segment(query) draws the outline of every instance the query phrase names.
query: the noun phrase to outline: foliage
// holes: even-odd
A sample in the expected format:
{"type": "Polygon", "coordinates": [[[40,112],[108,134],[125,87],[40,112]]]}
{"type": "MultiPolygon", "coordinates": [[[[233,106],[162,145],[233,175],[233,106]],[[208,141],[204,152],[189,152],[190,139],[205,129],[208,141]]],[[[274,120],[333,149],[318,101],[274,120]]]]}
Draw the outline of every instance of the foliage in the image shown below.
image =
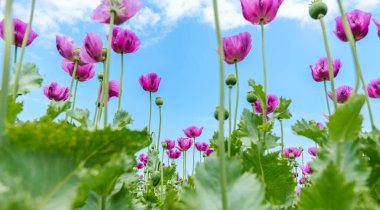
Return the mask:
{"type": "Polygon", "coordinates": [[[315,121],[307,121],[303,119],[298,121],[297,121],[295,125],[291,126],[294,133],[298,135],[303,136],[315,142],[319,145],[323,145],[327,142],[328,138],[327,130],[325,128],[321,129],[317,124],[315,121]]]}
{"type": "MultiPolygon", "coordinates": [[[[20,95],[24,95],[32,91],[41,87],[43,79],[43,77],[39,74],[38,69],[35,64],[30,63],[26,63],[22,65],[19,77],[17,88],[17,94],[20,95]]],[[[10,83],[10,87],[11,91],[14,88],[15,72],[14,72],[14,73],[11,78],[10,83]]],[[[15,68],[14,67],[14,71],[15,71],[15,68]]]]}

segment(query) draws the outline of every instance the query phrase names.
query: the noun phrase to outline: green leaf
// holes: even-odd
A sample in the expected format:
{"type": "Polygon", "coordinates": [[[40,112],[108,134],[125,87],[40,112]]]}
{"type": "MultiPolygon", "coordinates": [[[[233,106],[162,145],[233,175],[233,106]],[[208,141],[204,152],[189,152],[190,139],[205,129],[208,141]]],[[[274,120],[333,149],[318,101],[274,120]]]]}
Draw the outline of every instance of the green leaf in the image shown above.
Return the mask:
{"type": "Polygon", "coordinates": [[[293,116],[292,115],[289,110],[289,107],[292,101],[293,100],[282,98],[281,96],[280,101],[280,103],[278,107],[275,110],[272,115],[271,119],[289,119],[293,116]]]}
{"type": "Polygon", "coordinates": [[[312,185],[308,188],[304,188],[301,192],[299,207],[302,210],[335,210],[340,209],[349,210],[354,209],[357,201],[357,195],[355,191],[355,182],[349,182],[345,179],[344,175],[331,161],[322,173],[321,176],[314,180],[312,185]]]}
{"type": "Polygon", "coordinates": [[[23,102],[16,102],[11,96],[9,97],[8,98],[8,103],[6,117],[6,122],[12,125],[13,125],[18,121],[18,117],[17,119],[18,114],[22,112],[23,108],[23,102]]]}
{"type": "Polygon", "coordinates": [[[329,133],[329,138],[331,141],[342,142],[352,141],[357,138],[362,126],[363,118],[360,114],[360,112],[365,101],[365,96],[361,95],[357,95],[352,97],[343,105],[336,110],[335,114],[332,115],[328,123],[329,133]]]}
{"type": "MultiPolygon", "coordinates": [[[[32,91],[41,87],[43,79],[42,75],[39,74],[38,69],[35,64],[30,63],[26,63],[22,65],[19,77],[17,93],[19,95],[24,95],[32,91]]],[[[14,73],[11,78],[10,83],[10,89],[12,90],[14,86],[15,74],[15,67],[14,69],[14,73]]]]}
{"type": "Polygon", "coordinates": [[[132,118],[129,114],[129,113],[124,110],[121,110],[115,114],[113,121],[112,127],[115,129],[125,128],[128,125],[133,123],[133,119],[132,118]]]}
{"type": "Polygon", "coordinates": [[[303,136],[314,141],[315,142],[319,145],[323,145],[327,142],[328,136],[327,132],[325,128],[323,129],[320,128],[315,121],[307,121],[303,119],[302,120],[298,120],[292,127],[293,132],[298,135],[303,136]]]}
{"type": "Polygon", "coordinates": [[[71,110],[67,111],[68,116],[69,116],[83,125],[86,125],[88,121],[89,115],[90,113],[88,109],[82,109],[76,108],[75,110],[71,110]]]}
{"type": "Polygon", "coordinates": [[[71,102],[68,101],[64,102],[63,101],[59,102],[52,100],[50,104],[47,109],[46,114],[39,119],[42,121],[52,121],[58,117],[61,113],[65,112],[70,109],[71,105],[71,102]]]}
{"type": "MultiPolygon", "coordinates": [[[[188,191],[184,194],[182,199],[183,205],[179,209],[198,209],[217,210],[222,209],[221,189],[220,185],[219,160],[213,156],[208,158],[205,163],[197,166],[195,178],[195,191],[188,191]]],[[[250,210],[252,209],[259,210],[269,208],[263,204],[264,196],[264,188],[263,186],[254,175],[248,173],[244,174],[241,173],[241,167],[239,161],[227,161],[226,164],[227,189],[228,205],[228,209],[250,210]],[[247,195],[249,195],[249,199],[247,199],[247,195]]]]}
{"type": "Polygon", "coordinates": [[[262,151],[261,153],[256,145],[252,145],[252,147],[245,151],[242,156],[242,162],[244,171],[248,171],[256,174],[259,179],[261,180],[265,187],[265,195],[266,199],[274,205],[289,206],[294,195],[294,189],[296,185],[292,171],[292,167],[288,163],[287,159],[279,159],[279,153],[277,152],[264,155],[262,151]]]}
{"type": "MultiPolygon", "coordinates": [[[[52,209],[69,210],[71,203],[74,199],[80,182],[79,178],[79,174],[88,173],[106,164],[122,153],[124,153],[132,155],[143,148],[149,145],[150,139],[146,130],[142,131],[133,131],[126,129],[113,131],[109,128],[104,130],[90,131],[80,127],[73,127],[67,123],[41,122],[27,122],[19,126],[7,128],[7,135],[0,148],[0,182],[9,189],[11,189],[1,195],[7,198],[1,205],[7,206],[12,202],[12,197],[31,198],[26,200],[32,210],[43,209],[48,210],[52,209]]],[[[110,184],[113,180],[108,180],[110,184]]]]}

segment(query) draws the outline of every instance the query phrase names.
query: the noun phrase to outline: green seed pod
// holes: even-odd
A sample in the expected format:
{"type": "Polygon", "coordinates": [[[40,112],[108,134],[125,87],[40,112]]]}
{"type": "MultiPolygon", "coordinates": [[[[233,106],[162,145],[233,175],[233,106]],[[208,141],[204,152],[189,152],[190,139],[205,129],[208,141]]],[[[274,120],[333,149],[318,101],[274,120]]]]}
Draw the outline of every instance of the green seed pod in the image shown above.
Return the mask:
{"type": "Polygon", "coordinates": [[[155,171],[152,176],[152,182],[153,186],[157,186],[159,183],[161,179],[161,176],[159,171],[155,171]]]}
{"type": "Polygon", "coordinates": [[[253,91],[249,91],[247,94],[247,101],[252,104],[253,102],[254,104],[257,99],[257,97],[255,96],[253,91]]]}
{"type": "Polygon", "coordinates": [[[98,80],[101,81],[103,80],[104,74],[102,71],[98,73],[98,80]]]}
{"type": "Polygon", "coordinates": [[[237,81],[236,75],[234,74],[229,74],[227,77],[225,82],[227,86],[232,87],[235,85],[236,85],[237,81]]]}
{"type": "Polygon", "coordinates": [[[320,0],[315,0],[310,4],[309,9],[309,15],[314,19],[319,19],[327,14],[328,10],[328,8],[326,4],[320,0]]]}
{"type": "Polygon", "coordinates": [[[162,97],[156,97],[155,102],[157,106],[162,106],[163,105],[163,101],[162,97]]]}
{"type": "MultiPolygon", "coordinates": [[[[216,120],[219,120],[219,106],[217,106],[215,112],[214,111],[214,116],[216,120]]],[[[229,112],[226,110],[224,110],[224,120],[227,120],[229,116],[229,112]]]]}

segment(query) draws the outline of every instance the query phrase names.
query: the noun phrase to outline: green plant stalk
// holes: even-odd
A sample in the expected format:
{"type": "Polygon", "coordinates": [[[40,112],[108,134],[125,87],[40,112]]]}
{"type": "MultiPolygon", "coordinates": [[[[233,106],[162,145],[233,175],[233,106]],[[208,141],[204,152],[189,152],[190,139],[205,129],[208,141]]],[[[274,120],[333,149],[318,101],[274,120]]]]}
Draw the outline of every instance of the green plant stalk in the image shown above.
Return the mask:
{"type": "Polygon", "coordinates": [[[199,151],[199,154],[200,160],[199,160],[201,164],[202,162],[202,155],[201,151],[199,151]]]}
{"type": "Polygon", "coordinates": [[[219,111],[218,115],[219,121],[218,149],[219,158],[220,166],[220,184],[221,188],[222,206],[222,210],[228,210],[227,185],[226,172],[225,159],[224,136],[224,62],[223,64],[224,57],[222,40],[220,27],[219,20],[218,7],[217,0],[213,0],[214,20],[215,18],[216,33],[218,42],[219,64],[220,68],[219,77],[220,94],[219,92],[219,111]]]}
{"type": "Polygon", "coordinates": [[[77,94],[78,83],[79,83],[77,79],[75,83],[74,95],[72,109],[72,111],[74,111],[76,102],[76,98],[77,94]]]}
{"type": "Polygon", "coordinates": [[[103,86],[105,91],[104,92],[104,99],[103,97],[104,105],[104,128],[108,127],[107,126],[108,118],[108,98],[109,92],[108,94],[109,88],[109,84],[110,64],[110,60],[111,54],[110,50],[112,41],[112,34],[114,23],[115,15],[115,11],[111,11],[110,19],[110,23],[107,49],[106,64],[106,71],[104,74],[104,84],[103,86]]]}
{"type": "Polygon", "coordinates": [[[18,53],[17,55],[18,48],[17,45],[15,45],[14,52],[14,64],[17,64],[17,57],[18,53]]]}
{"type": "MultiPolygon", "coordinates": [[[[69,94],[68,101],[72,100],[71,99],[72,94],[72,90],[76,74],[78,66],[78,61],[75,61],[74,63],[74,67],[71,80],[70,85],[69,94]]],[[[67,112],[66,114],[65,121],[67,121],[68,117],[67,112]]]]}
{"type": "Polygon", "coordinates": [[[6,0],[4,19],[4,39],[5,41],[3,57],[3,64],[2,81],[1,86],[2,84],[0,95],[0,143],[2,143],[3,135],[3,129],[5,121],[7,109],[8,101],[8,86],[10,70],[11,60],[11,46],[13,42],[13,26],[11,18],[11,9],[12,1],[10,0],[6,0]]]}
{"type": "Polygon", "coordinates": [[[149,114],[148,127],[148,131],[150,135],[151,129],[151,122],[152,108],[152,92],[149,92],[150,103],[149,104],[149,114]]]}
{"type": "Polygon", "coordinates": [[[196,139],[194,136],[194,140],[193,155],[193,159],[192,172],[192,176],[194,176],[195,162],[195,152],[196,148],[195,147],[196,139]]]}
{"type": "Polygon", "coordinates": [[[100,200],[99,209],[100,210],[106,210],[107,196],[103,195],[102,195],[100,200]]]}
{"type": "MultiPolygon", "coordinates": [[[[162,108],[163,107],[159,106],[159,128],[158,133],[157,144],[157,148],[159,152],[160,137],[161,133],[162,119],[162,108]]],[[[164,149],[163,152],[164,154],[164,149]]]]}
{"type": "Polygon", "coordinates": [[[235,72],[237,81],[236,82],[236,100],[235,107],[234,124],[234,130],[236,130],[237,120],[238,107],[239,101],[239,81],[238,66],[236,61],[235,64],[235,72]]]}
{"type": "Polygon", "coordinates": [[[183,180],[185,180],[185,151],[183,151],[183,156],[182,154],[183,158],[182,157],[183,160],[183,180]]]}
{"type": "Polygon", "coordinates": [[[120,81],[119,91],[118,104],[117,112],[121,111],[120,110],[121,105],[122,91],[123,82],[124,66],[124,55],[125,54],[121,53],[121,66],[120,81]]]}
{"type": "MultiPolygon", "coordinates": [[[[331,116],[331,112],[330,105],[328,97],[327,83],[325,79],[324,83],[324,87],[325,93],[326,102],[328,110],[329,116],[331,116]]],[[[332,95],[335,96],[336,99],[336,95],[332,95]]],[[[335,94],[334,92],[333,94],[335,94]]]]}
{"type": "MultiPolygon", "coordinates": [[[[263,105],[262,103],[263,119],[263,125],[267,122],[266,115],[267,92],[267,70],[266,59],[265,42],[264,24],[264,23],[259,24],[261,25],[262,44],[262,51],[263,67],[264,83],[264,87],[265,101],[263,105]]],[[[265,142],[265,137],[264,139],[265,142]]],[[[265,136],[265,134],[263,135],[265,136]]]]}
{"type": "Polygon", "coordinates": [[[103,106],[102,104],[99,108],[97,119],[96,125],[96,129],[99,127],[100,121],[102,114],[103,110],[103,106]]]}
{"type": "Polygon", "coordinates": [[[161,166],[161,199],[162,203],[164,199],[164,177],[163,168],[164,154],[164,150],[162,151],[161,166]]]}
{"type": "MultiPolygon", "coordinates": [[[[334,109],[336,110],[338,108],[337,103],[337,99],[335,87],[333,67],[333,63],[329,45],[326,29],[324,20],[323,15],[320,19],[320,21],[323,33],[325,47],[328,60],[329,70],[329,78],[331,86],[332,93],[334,105],[334,109]]],[[[331,111],[329,111],[329,115],[331,115],[331,111]]],[[[325,88],[326,90],[326,87],[325,88]]],[[[327,90],[326,91],[327,93],[327,90]]]]}
{"type": "MultiPolygon", "coordinates": [[[[232,119],[233,118],[229,117],[229,130],[228,147],[228,157],[232,156],[231,155],[231,138],[230,140],[232,133],[232,119]]],[[[229,113],[231,113],[232,109],[231,100],[232,90],[232,86],[229,86],[228,98],[229,104],[228,103],[229,109],[229,113]]]]}
{"type": "Polygon", "coordinates": [[[18,83],[22,65],[22,63],[25,51],[26,44],[29,37],[32,24],[34,15],[35,4],[35,0],[33,0],[31,1],[31,5],[29,21],[22,44],[21,49],[20,57],[19,57],[15,74],[14,85],[13,89],[13,93],[12,95],[14,100],[16,99],[17,95],[18,87],[18,83]]]}
{"type": "Polygon", "coordinates": [[[281,157],[283,156],[284,152],[284,137],[283,124],[282,119],[279,119],[281,131],[281,157]]]}
{"type": "Polygon", "coordinates": [[[96,105],[95,103],[96,107],[95,105],[94,119],[93,121],[94,125],[96,123],[97,115],[99,109],[99,105],[100,101],[99,102],[101,92],[102,84],[102,80],[100,80],[99,83],[99,87],[97,93],[98,93],[97,96],[96,105]]]}

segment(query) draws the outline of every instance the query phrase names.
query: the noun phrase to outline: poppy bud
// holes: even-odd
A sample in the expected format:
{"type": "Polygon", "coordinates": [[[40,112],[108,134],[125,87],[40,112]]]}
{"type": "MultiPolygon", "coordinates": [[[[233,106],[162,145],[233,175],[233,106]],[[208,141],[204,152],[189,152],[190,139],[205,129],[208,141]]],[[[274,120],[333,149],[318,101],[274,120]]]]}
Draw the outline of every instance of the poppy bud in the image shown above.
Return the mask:
{"type": "Polygon", "coordinates": [[[103,72],[99,72],[98,75],[99,82],[100,81],[102,81],[104,76],[104,73],[103,72]]]}
{"type": "Polygon", "coordinates": [[[227,77],[225,82],[227,86],[231,88],[235,85],[236,85],[237,81],[236,75],[234,74],[229,74],[227,77]]]}
{"type": "Polygon", "coordinates": [[[257,97],[255,96],[253,91],[249,91],[247,94],[247,101],[252,104],[256,102],[255,101],[257,100],[257,97]]]}
{"type": "Polygon", "coordinates": [[[162,106],[163,105],[163,101],[162,97],[156,97],[155,102],[157,106],[162,106]]]}
{"type": "MultiPolygon", "coordinates": [[[[215,112],[214,111],[214,116],[216,120],[219,120],[219,106],[217,106],[215,112]]],[[[229,112],[226,110],[224,110],[224,120],[227,120],[229,116],[229,112]]]]}
{"type": "Polygon", "coordinates": [[[309,7],[309,15],[314,19],[318,19],[325,16],[327,14],[328,10],[328,8],[326,4],[320,0],[316,0],[312,2],[309,7]]]}

